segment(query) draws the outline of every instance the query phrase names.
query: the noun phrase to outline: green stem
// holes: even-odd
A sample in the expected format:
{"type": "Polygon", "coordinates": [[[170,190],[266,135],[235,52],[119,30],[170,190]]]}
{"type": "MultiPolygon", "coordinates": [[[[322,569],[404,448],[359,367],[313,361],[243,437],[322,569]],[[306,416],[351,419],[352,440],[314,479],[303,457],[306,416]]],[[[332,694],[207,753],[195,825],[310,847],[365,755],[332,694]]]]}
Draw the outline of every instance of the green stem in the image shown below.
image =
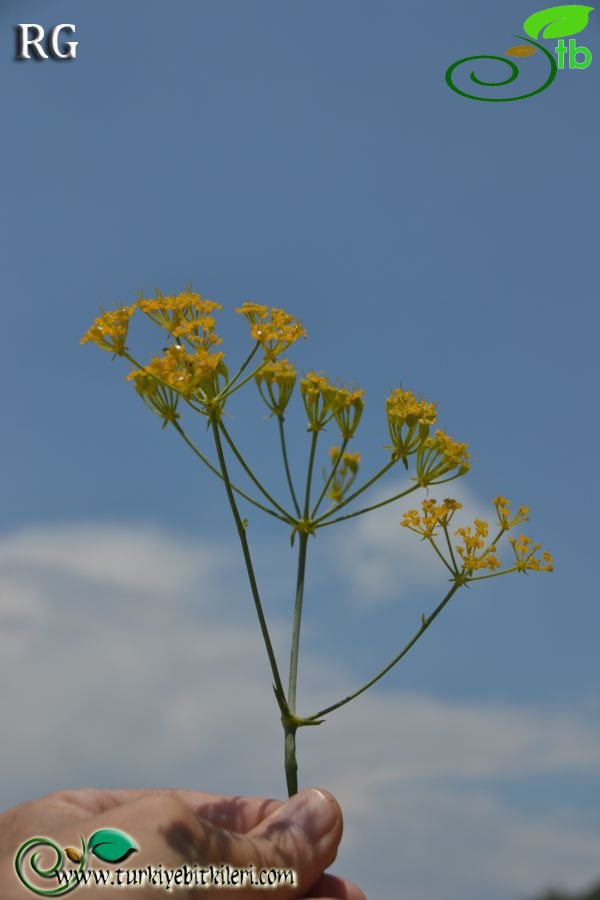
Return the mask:
{"type": "Polygon", "coordinates": [[[403,658],[429,627],[461,585],[455,581],[452,587],[431,615],[424,619],[420,628],[411,639],[386,667],[358,690],[336,703],[318,712],[314,715],[309,717],[306,721],[312,721],[320,718],[341,707],[360,695],[382,678],[393,666],[403,658]]]}
{"type": "Polygon", "coordinates": [[[285,737],[284,752],[284,759],[288,797],[292,796],[298,792],[298,779],[297,775],[298,769],[296,754],[296,736],[297,726],[288,723],[284,728],[285,737]]]}
{"type": "Polygon", "coordinates": [[[304,508],[304,519],[308,521],[310,506],[310,497],[316,447],[318,439],[319,431],[313,431],[312,435],[307,473],[306,486],[304,508]]]}
{"type": "MultiPolygon", "coordinates": [[[[296,706],[298,665],[301,622],[308,534],[302,532],[300,536],[297,581],[292,632],[289,677],[289,683],[287,703],[291,714],[295,714],[296,706]]],[[[284,726],[285,741],[284,759],[288,797],[298,792],[298,765],[296,755],[296,737],[297,725],[288,722],[284,726]]]]}
{"type": "Polygon", "coordinates": [[[518,571],[518,567],[516,565],[515,567],[486,575],[480,576],[471,576],[468,578],[468,582],[487,579],[496,577],[518,571]]]}
{"type": "Polygon", "coordinates": [[[433,538],[434,537],[428,537],[429,542],[440,559],[445,566],[450,572],[454,578],[459,573],[457,569],[453,569],[452,567],[445,558],[437,546],[433,538]]]}
{"type": "Polygon", "coordinates": [[[296,714],[297,675],[299,654],[299,644],[301,624],[306,562],[308,537],[308,533],[301,533],[299,540],[299,550],[295,601],[291,645],[288,698],[288,703],[291,713],[296,714]]]}
{"type": "Polygon", "coordinates": [[[248,476],[270,503],[284,516],[286,521],[291,525],[295,525],[295,519],[279,504],[274,499],[263,486],[251,470],[239,452],[222,421],[219,421],[218,426],[220,430],[223,434],[230,448],[238,461],[248,476]]]}
{"type": "Polygon", "coordinates": [[[460,571],[459,570],[454,553],[454,552],[447,525],[443,523],[443,529],[453,565],[456,572],[460,571]]]}
{"type": "MultiPolygon", "coordinates": [[[[319,528],[325,527],[361,515],[389,504],[399,499],[408,495],[421,487],[418,483],[400,493],[390,498],[354,512],[344,515],[328,521],[323,521],[324,516],[315,521],[315,526],[319,528]]],[[[340,503],[340,506],[345,505],[340,503]]]]}
{"type": "MultiPolygon", "coordinates": [[[[290,713],[294,716],[296,709],[297,682],[299,651],[306,565],[308,533],[304,531],[300,533],[296,588],[291,642],[288,695],[287,702],[290,713]]],[[[284,725],[285,731],[285,764],[286,778],[289,797],[298,791],[298,766],[296,756],[296,734],[297,726],[289,722],[284,725]]],[[[312,476],[318,435],[318,431],[313,431],[308,463],[304,504],[304,519],[308,521],[312,476]]]]}
{"type": "Polygon", "coordinates": [[[324,484],[323,488],[317,501],[314,506],[311,514],[311,518],[314,518],[323,499],[324,498],[329,487],[334,478],[341,461],[348,442],[348,438],[344,438],[340,451],[333,465],[330,473],[324,484]]]}
{"type": "Polygon", "coordinates": [[[279,435],[285,471],[288,484],[291,496],[298,518],[300,518],[300,507],[296,495],[291,475],[286,445],[284,427],[284,418],[283,414],[277,415],[279,435]]]}
{"type": "Polygon", "coordinates": [[[221,399],[229,394],[231,388],[247,367],[256,353],[259,347],[259,343],[257,342],[252,350],[235,375],[224,387],[220,394],[216,399],[221,399]]]}
{"type": "Polygon", "coordinates": [[[285,695],[261,602],[252,562],[244,525],[241,519],[235,500],[231,483],[228,474],[219,429],[219,423],[216,417],[212,417],[211,422],[219,462],[227,495],[239,536],[252,594],[274,681],[274,688],[282,714],[287,713],[284,703],[285,695]]]}
{"type": "Polygon", "coordinates": [[[238,384],[230,390],[224,390],[219,396],[220,399],[224,399],[228,397],[237,391],[256,376],[259,371],[265,366],[267,360],[263,360],[259,366],[258,366],[238,384]]]}
{"type": "MultiPolygon", "coordinates": [[[[206,458],[177,422],[171,423],[191,449],[206,466],[219,478],[223,479],[221,472],[206,458]]],[[[266,513],[280,520],[289,524],[288,519],[283,517],[273,510],[265,506],[247,494],[232,483],[232,489],[243,498],[266,513]]]]}
{"type": "Polygon", "coordinates": [[[388,463],[363,485],[352,494],[333,508],[321,515],[315,522],[317,525],[347,505],[366,490],[387,472],[391,468],[397,463],[398,459],[391,459],[388,463]]]}

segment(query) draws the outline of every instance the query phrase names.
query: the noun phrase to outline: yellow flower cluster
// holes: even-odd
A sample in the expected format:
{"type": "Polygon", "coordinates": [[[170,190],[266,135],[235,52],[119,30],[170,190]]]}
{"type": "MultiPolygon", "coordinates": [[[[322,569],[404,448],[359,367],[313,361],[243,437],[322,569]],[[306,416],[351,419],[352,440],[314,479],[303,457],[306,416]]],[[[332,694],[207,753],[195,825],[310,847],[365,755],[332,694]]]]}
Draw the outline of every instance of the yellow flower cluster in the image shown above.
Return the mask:
{"type": "MultiPolygon", "coordinates": [[[[216,333],[213,312],[221,308],[221,303],[205,299],[188,288],[178,295],[164,295],[157,290],[155,298],[142,297],[132,305],[104,313],[98,317],[82,339],[81,343],[92,342],[107,351],[132,359],[128,352],[126,344],[131,317],[139,310],[158,326],[166,330],[175,343],[164,348],[163,356],[155,358],[129,375],[144,402],[162,417],[165,424],[176,420],[177,395],[203,404],[205,412],[214,407],[210,402],[226,391],[228,375],[222,352],[210,352],[223,341],[216,333]]],[[[276,414],[281,414],[290,398],[296,379],[295,370],[290,363],[276,359],[283,350],[306,333],[294,317],[282,310],[248,302],[238,309],[250,322],[252,337],[262,345],[267,362],[257,377],[258,384],[267,386],[268,397],[264,398],[276,414]]]]}
{"type": "Polygon", "coordinates": [[[266,362],[254,377],[262,398],[271,411],[278,416],[283,416],[292,394],[297,378],[296,371],[292,363],[282,358],[282,359],[266,362]]]}
{"type": "Polygon", "coordinates": [[[343,437],[346,441],[352,438],[360,422],[364,407],[363,390],[359,389],[352,391],[329,383],[326,377],[310,371],[300,382],[300,388],[309,424],[309,431],[320,431],[334,417],[343,437]]]}
{"type": "Polygon", "coordinates": [[[295,318],[280,308],[271,308],[248,301],[235,311],[245,316],[250,324],[250,333],[252,338],[260,343],[267,358],[273,360],[301,337],[307,336],[305,330],[295,318]]]}
{"type": "Polygon", "coordinates": [[[515,568],[519,571],[524,571],[528,570],[537,571],[545,571],[552,572],[554,567],[552,555],[546,551],[542,552],[540,559],[535,556],[541,548],[541,544],[533,544],[530,538],[521,535],[518,539],[509,538],[516,559],[515,568]]]}
{"type": "Polygon", "coordinates": [[[222,343],[221,339],[214,333],[215,321],[211,314],[214,310],[221,309],[221,303],[204,299],[198,294],[187,289],[176,296],[166,296],[157,291],[154,299],[141,298],[137,305],[154,323],[167,331],[175,338],[181,338],[196,348],[208,350],[212,345],[222,343]]]}
{"type": "Polygon", "coordinates": [[[538,559],[539,544],[532,545],[530,538],[522,536],[517,540],[509,537],[516,559],[516,564],[498,573],[501,564],[497,554],[497,543],[508,530],[528,518],[528,508],[520,507],[518,513],[510,518],[510,501],[502,497],[496,497],[493,502],[498,512],[500,530],[495,539],[488,543],[489,523],[475,518],[473,525],[460,527],[453,534],[461,540],[452,549],[448,527],[454,513],[463,506],[456,500],[446,499],[439,505],[435,499],[427,499],[422,502],[422,514],[414,509],[405,512],[401,525],[421,535],[435,546],[435,539],[442,528],[451,554],[451,561],[446,561],[447,566],[459,577],[469,580],[475,571],[486,570],[493,574],[504,574],[508,572],[529,570],[542,571],[553,571],[553,563],[551,555],[545,551],[538,559]],[[460,559],[460,571],[456,565],[454,550],[460,559]]]}
{"type": "MultiPolygon", "coordinates": [[[[165,349],[163,356],[152,359],[143,370],[134,370],[127,378],[137,380],[141,373],[152,376],[165,386],[169,387],[189,400],[194,400],[205,404],[219,394],[222,388],[220,378],[227,378],[227,369],[223,360],[223,352],[213,353],[201,348],[190,354],[181,344],[174,344],[165,349]]],[[[143,390],[145,382],[141,381],[138,391],[143,390]]]]}
{"type": "Polygon", "coordinates": [[[354,435],[361,419],[364,407],[364,389],[357,389],[353,391],[343,388],[336,388],[335,396],[333,401],[335,406],[334,417],[339,428],[342,436],[346,440],[351,439],[354,435]]]}
{"type": "Polygon", "coordinates": [[[355,480],[359,467],[361,459],[360,453],[356,452],[347,452],[341,453],[340,447],[332,447],[329,451],[330,456],[334,473],[327,491],[326,496],[335,502],[340,502],[348,492],[355,480]]]}
{"type": "Polygon", "coordinates": [[[310,431],[320,431],[333,418],[336,406],[335,401],[337,388],[328,382],[326,377],[310,371],[300,382],[300,389],[308,419],[310,431]]]}
{"type": "Polygon", "coordinates": [[[498,523],[503,530],[507,530],[517,525],[529,520],[529,508],[525,506],[520,507],[515,515],[511,517],[511,513],[510,508],[511,502],[507,499],[501,496],[497,496],[493,501],[496,508],[498,519],[498,523]]]}
{"type": "Polygon", "coordinates": [[[102,349],[117,355],[123,355],[126,350],[126,342],[130,319],[135,312],[137,304],[106,312],[97,318],[81,340],[81,344],[92,342],[102,349]]]}
{"type": "Polygon", "coordinates": [[[429,433],[430,425],[435,424],[437,415],[435,404],[424,400],[417,400],[411,391],[399,388],[394,390],[386,400],[386,411],[394,458],[402,459],[404,466],[408,468],[407,457],[419,450],[429,433]]]}
{"type": "Polygon", "coordinates": [[[500,568],[500,562],[496,554],[496,547],[493,543],[486,546],[486,541],[489,531],[489,523],[475,518],[473,527],[468,526],[457,529],[455,536],[462,538],[462,545],[457,545],[456,549],[462,560],[464,571],[471,575],[474,570],[486,569],[492,572],[500,568]]]}
{"type": "Polygon", "coordinates": [[[432,537],[439,526],[447,527],[455,512],[463,507],[461,503],[453,499],[446,499],[439,505],[435,499],[427,499],[422,502],[422,515],[413,509],[406,512],[401,524],[426,538],[432,537]]]}
{"type": "Polygon", "coordinates": [[[446,480],[457,477],[466,473],[470,469],[468,445],[456,441],[439,429],[435,431],[435,437],[427,437],[423,442],[417,453],[416,466],[416,480],[422,486],[439,483],[443,476],[450,475],[446,480]]]}

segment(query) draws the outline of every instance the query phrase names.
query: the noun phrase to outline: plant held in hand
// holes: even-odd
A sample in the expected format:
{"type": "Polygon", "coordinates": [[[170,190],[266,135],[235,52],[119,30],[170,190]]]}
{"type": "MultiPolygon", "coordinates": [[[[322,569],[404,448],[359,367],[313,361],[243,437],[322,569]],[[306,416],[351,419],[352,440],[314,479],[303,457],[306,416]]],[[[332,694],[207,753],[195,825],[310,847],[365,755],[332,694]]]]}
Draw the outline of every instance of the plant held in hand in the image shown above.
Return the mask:
{"type": "Polygon", "coordinates": [[[331,383],[321,374],[309,371],[298,384],[310,436],[305,481],[302,491],[297,490],[289,463],[284,419],[298,382],[294,365],[281,356],[306,333],[301,324],[284,310],[247,302],[235,311],[248,321],[252,346],[246,358],[232,376],[226,363],[213,314],[222,307],[188,289],[176,296],[141,297],[135,304],[101,314],[81,340],[129,361],[134,367],[128,376],[144,403],[183,438],[198,459],[222,480],[237,529],[253,599],[269,661],[285,738],[285,771],[289,796],[297,792],[296,732],[302,727],[320,724],[325,716],[354,699],[378,681],[413,647],[458,590],[470,583],[516,572],[553,571],[552,557],[526,536],[507,537],[513,557],[503,565],[497,548],[509,532],[529,519],[527,506],[512,514],[507,498],[495,497],[496,525],[476,519],[472,525],[452,530],[452,519],[462,504],[449,497],[439,501],[431,497],[422,501],[421,510],[406,510],[401,524],[428,542],[448,572],[450,586],[446,594],[429,615],[423,615],[418,630],[387,665],[357,691],[309,716],[298,716],[296,707],[299,649],[308,543],[321,529],[364,514],[405,497],[418,489],[435,487],[463,476],[470,468],[468,447],[435,428],[437,413],[435,405],[400,387],[392,391],[385,405],[390,440],[389,457],[380,469],[356,487],[361,464],[361,455],[347,449],[360,424],[364,406],[363,390],[350,390],[331,383]],[[297,542],[298,559],[287,691],[283,683],[264,614],[243,518],[238,505],[240,498],[290,527],[292,546],[297,542]],[[251,469],[222,419],[228,398],[253,381],[275,421],[290,498],[288,506],[278,502],[251,469]],[[147,317],[167,335],[162,354],[143,364],[127,348],[130,321],[137,312],[147,317]],[[342,512],[400,462],[406,470],[415,469],[410,487],[374,504],[342,512]],[[215,463],[192,441],[182,423],[183,409],[204,416],[212,434],[216,459],[215,463]],[[317,492],[313,485],[318,441],[327,425],[339,431],[340,444],[328,449],[323,487],[317,492]],[[230,479],[229,464],[233,456],[251,485],[243,489],[230,479]]]}

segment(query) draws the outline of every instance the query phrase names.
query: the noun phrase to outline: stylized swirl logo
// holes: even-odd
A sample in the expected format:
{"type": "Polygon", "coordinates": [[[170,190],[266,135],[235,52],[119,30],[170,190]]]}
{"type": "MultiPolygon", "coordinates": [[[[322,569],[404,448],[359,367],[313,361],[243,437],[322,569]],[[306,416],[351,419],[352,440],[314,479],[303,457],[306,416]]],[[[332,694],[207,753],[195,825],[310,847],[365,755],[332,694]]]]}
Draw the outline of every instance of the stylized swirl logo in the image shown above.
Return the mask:
{"type": "Polygon", "coordinates": [[[79,876],[85,868],[90,854],[105,862],[120,863],[139,848],[128,834],[112,828],[104,828],[94,832],[87,842],[81,836],[81,851],[71,847],[63,848],[49,837],[33,837],[20,846],[15,858],[15,869],[20,880],[29,890],[38,895],[52,897],[68,893],[83,883],[79,876]],[[50,848],[56,856],[54,863],[43,868],[40,859],[40,851],[44,848],[50,848]],[[32,881],[33,876],[38,880],[54,879],[58,883],[56,887],[43,888],[32,881]],[[31,878],[23,870],[28,863],[31,871],[31,878]],[[69,860],[70,866],[65,871],[65,857],[69,860]],[[73,868],[73,864],[78,864],[78,869],[73,868]]]}
{"type": "Polygon", "coordinates": [[[568,49],[560,40],[555,52],[561,56],[559,65],[552,53],[535,40],[540,37],[549,39],[560,38],[579,33],[587,26],[589,14],[594,8],[581,5],[570,4],[548,8],[532,14],[524,21],[523,28],[527,36],[515,35],[528,43],[509,48],[504,53],[509,56],[528,57],[540,50],[549,61],[550,71],[546,81],[538,88],[516,96],[503,97],[493,96],[480,96],[461,89],[454,82],[454,71],[464,63],[470,63],[480,60],[497,60],[510,68],[510,75],[502,81],[483,81],[471,70],[470,79],[474,84],[487,88],[499,88],[510,84],[518,79],[519,69],[515,63],[501,56],[483,55],[471,56],[458,60],[449,67],[445,74],[446,83],[456,93],[466,98],[486,102],[508,102],[525,99],[540,93],[550,86],[556,77],[557,69],[564,67],[564,54],[569,53],[569,67],[584,68],[591,62],[592,54],[586,47],[577,47],[574,40],[570,40],[568,49]],[[583,62],[577,62],[577,53],[583,54],[583,62]]]}
{"type": "Polygon", "coordinates": [[[485,59],[497,60],[509,66],[511,73],[505,80],[493,82],[484,81],[477,77],[475,71],[471,71],[470,78],[475,84],[486,87],[502,87],[515,81],[519,74],[519,69],[515,63],[503,57],[488,55],[480,55],[463,58],[452,64],[446,71],[446,82],[451,89],[462,96],[472,99],[487,102],[506,102],[525,99],[541,92],[551,85],[557,73],[557,63],[553,56],[546,48],[534,41],[519,35],[514,35],[533,45],[544,53],[550,64],[550,72],[547,79],[542,86],[525,94],[513,97],[485,97],[465,92],[456,86],[452,80],[455,69],[464,63],[485,59]]]}
{"type": "Polygon", "coordinates": [[[85,841],[81,838],[82,852],[69,849],[63,850],[59,844],[47,837],[33,837],[27,841],[20,847],[15,860],[15,866],[17,874],[22,883],[31,891],[42,896],[57,896],[71,891],[78,883],[77,876],[73,874],[67,882],[52,888],[46,888],[40,887],[33,883],[23,871],[28,861],[31,871],[40,879],[52,879],[56,881],[57,873],[63,869],[66,854],[72,862],[79,861],[79,872],[85,868],[87,855],[85,841]],[[54,864],[43,868],[40,863],[40,848],[49,847],[57,855],[54,864]]]}

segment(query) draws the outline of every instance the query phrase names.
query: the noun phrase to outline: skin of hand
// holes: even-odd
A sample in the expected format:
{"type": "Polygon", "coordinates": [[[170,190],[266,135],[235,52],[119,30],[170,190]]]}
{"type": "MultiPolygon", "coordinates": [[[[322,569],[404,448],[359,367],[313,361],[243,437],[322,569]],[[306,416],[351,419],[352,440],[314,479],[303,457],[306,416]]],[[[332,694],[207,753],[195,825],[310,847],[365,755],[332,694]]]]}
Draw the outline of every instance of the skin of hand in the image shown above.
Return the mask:
{"type": "MultiPolygon", "coordinates": [[[[50,837],[63,847],[79,848],[81,835],[86,839],[99,828],[115,828],[130,834],[140,849],[119,865],[123,868],[141,869],[148,866],[176,869],[185,864],[202,866],[227,864],[240,868],[254,865],[257,870],[275,868],[296,870],[296,887],[218,887],[189,889],[173,888],[169,891],[154,887],[86,887],[81,890],[85,897],[124,898],[129,894],[139,900],[157,900],[160,895],[182,898],[204,897],[219,900],[317,898],[325,900],[366,900],[364,893],[354,884],[342,878],[322,873],[334,862],[342,833],[342,813],[332,794],[320,789],[304,789],[285,803],[265,798],[233,797],[196,792],[165,789],[129,790],[104,790],[86,789],[59,792],[19,805],[0,814],[0,882],[3,900],[23,900],[37,896],[20,883],[13,863],[19,846],[33,836],[50,837]]],[[[87,868],[109,868],[98,859],[97,864],[89,862],[87,868]]]]}

